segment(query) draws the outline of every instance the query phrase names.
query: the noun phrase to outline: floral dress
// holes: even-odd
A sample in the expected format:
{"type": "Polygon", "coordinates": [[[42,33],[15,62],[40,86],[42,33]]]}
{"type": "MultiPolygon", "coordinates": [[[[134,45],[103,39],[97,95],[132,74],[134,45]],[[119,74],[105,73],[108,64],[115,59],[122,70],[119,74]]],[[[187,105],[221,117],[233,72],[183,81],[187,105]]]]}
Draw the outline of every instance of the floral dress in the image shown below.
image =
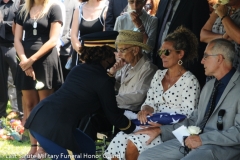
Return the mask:
{"type": "MultiPolygon", "coordinates": [[[[167,72],[167,69],[163,70],[158,70],[154,76],[151,82],[150,88],[148,91],[146,100],[142,106],[148,105],[154,108],[154,113],[165,112],[183,114],[189,117],[197,105],[198,104],[198,100],[200,93],[200,87],[197,79],[192,73],[188,71],[183,74],[174,85],[164,92],[162,84],[162,80],[167,72]]],[[[145,150],[161,143],[162,143],[160,136],[156,138],[148,145],[146,145],[146,142],[149,138],[149,136],[145,134],[133,135],[135,134],[126,134],[120,131],[114,138],[109,145],[105,153],[105,157],[109,159],[114,156],[118,157],[120,159],[125,159],[125,154],[127,145],[127,141],[130,140],[135,144],[138,150],[139,154],[145,150]]]]}
{"type": "MultiPolygon", "coordinates": [[[[237,42],[232,41],[233,44],[234,42],[235,48],[235,52],[236,52],[233,63],[233,67],[235,67],[239,72],[240,70],[240,44],[235,43],[237,42]]],[[[212,28],[212,32],[214,33],[223,34],[226,32],[223,25],[221,21],[221,19],[222,18],[218,17],[215,22],[212,28]]],[[[230,17],[237,26],[240,27],[240,9],[237,9],[230,17]]]]}

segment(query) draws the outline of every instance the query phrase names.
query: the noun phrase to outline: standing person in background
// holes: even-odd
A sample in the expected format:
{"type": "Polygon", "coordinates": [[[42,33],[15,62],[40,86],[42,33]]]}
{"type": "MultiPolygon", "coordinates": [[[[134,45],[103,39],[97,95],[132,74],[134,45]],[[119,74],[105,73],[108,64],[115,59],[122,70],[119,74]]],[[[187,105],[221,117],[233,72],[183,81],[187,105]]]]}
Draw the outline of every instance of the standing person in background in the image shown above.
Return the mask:
{"type": "MultiPolygon", "coordinates": [[[[22,90],[24,104],[25,110],[24,108],[25,113],[24,114],[27,119],[32,109],[42,100],[54,92],[54,89],[58,88],[63,82],[61,69],[60,60],[58,56],[56,47],[59,37],[61,29],[62,21],[62,16],[60,6],[56,4],[50,0],[26,0],[21,10],[17,16],[14,42],[17,53],[20,59],[20,63],[16,74],[17,80],[15,83],[18,89],[22,90]],[[43,82],[44,86],[40,90],[36,90],[35,86],[38,80],[39,81],[43,82]],[[23,33],[25,30],[25,36],[24,41],[22,41],[23,33]]],[[[37,141],[30,135],[31,148],[27,156],[39,156],[37,155],[45,152],[40,146],[38,149],[37,141]]]]}
{"type": "Polygon", "coordinates": [[[148,14],[152,15],[150,16],[155,16],[158,9],[159,1],[161,0],[147,0],[146,5],[145,4],[144,8],[148,14]]]}
{"type": "Polygon", "coordinates": [[[133,1],[135,0],[129,0],[128,2],[129,12],[122,15],[117,18],[114,28],[115,31],[126,30],[140,31],[143,35],[143,43],[147,44],[150,48],[151,48],[149,52],[145,52],[147,53],[149,58],[151,58],[152,49],[154,48],[155,44],[157,29],[158,21],[157,23],[157,18],[149,15],[143,8],[145,6],[146,2],[146,0],[139,0],[133,1]]]}
{"type": "Polygon", "coordinates": [[[72,55],[73,57],[72,62],[75,63],[73,66],[77,65],[78,59],[79,46],[81,48],[81,44],[79,40],[79,37],[84,36],[82,35],[98,32],[104,31],[104,25],[106,17],[107,8],[108,4],[108,0],[83,0],[80,2],[82,2],[80,6],[74,12],[71,30],[71,38],[72,46],[75,51],[73,51],[72,55]]]}
{"type": "Polygon", "coordinates": [[[126,0],[109,0],[109,4],[106,18],[105,23],[105,30],[108,31],[112,31],[114,28],[115,22],[117,18],[117,17],[121,15],[121,13],[123,13],[125,8],[127,7],[128,1],[126,0]]]}
{"type": "MultiPolygon", "coordinates": [[[[157,54],[157,52],[162,44],[167,35],[172,32],[178,27],[182,25],[192,31],[200,42],[200,33],[201,29],[206,22],[209,17],[209,5],[207,0],[160,0],[156,16],[158,19],[158,27],[157,38],[154,53],[155,54],[153,58],[154,62],[160,69],[164,69],[162,62],[160,58],[157,54]],[[169,12],[167,11],[171,8],[169,12]]],[[[202,58],[203,54],[206,44],[202,43],[199,43],[198,54],[198,58],[194,62],[189,64],[187,68],[195,75],[199,82],[201,87],[205,84],[206,78],[204,73],[204,69],[200,62],[201,58],[202,58]]]]}
{"type": "Polygon", "coordinates": [[[235,44],[235,55],[233,65],[233,67],[240,71],[240,1],[238,0],[230,0],[228,4],[224,5],[218,5],[215,11],[212,12],[210,17],[206,23],[203,27],[201,31],[200,37],[202,42],[208,43],[212,40],[219,38],[223,38],[228,40],[235,44]]]}
{"type": "Polygon", "coordinates": [[[66,78],[66,77],[70,70],[68,70],[65,68],[65,64],[66,64],[72,50],[71,42],[70,37],[70,30],[72,22],[72,19],[75,8],[77,8],[79,5],[79,1],[77,0],[64,0],[65,12],[65,22],[62,35],[61,34],[60,40],[59,49],[61,64],[63,75],[64,81],[66,78]]]}
{"type": "MultiPolygon", "coordinates": [[[[10,67],[12,74],[14,80],[17,68],[16,51],[13,44],[14,40],[14,36],[12,32],[12,26],[13,20],[15,17],[15,12],[17,12],[20,4],[19,0],[12,1],[14,0],[0,0],[0,76],[1,74],[0,83],[0,117],[4,116],[4,118],[7,114],[6,111],[8,100],[8,72],[10,67]]],[[[21,109],[21,101],[17,101],[19,102],[18,104],[21,109]]],[[[19,99],[21,99],[21,94],[19,91],[18,97],[19,95],[19,99]]]]}

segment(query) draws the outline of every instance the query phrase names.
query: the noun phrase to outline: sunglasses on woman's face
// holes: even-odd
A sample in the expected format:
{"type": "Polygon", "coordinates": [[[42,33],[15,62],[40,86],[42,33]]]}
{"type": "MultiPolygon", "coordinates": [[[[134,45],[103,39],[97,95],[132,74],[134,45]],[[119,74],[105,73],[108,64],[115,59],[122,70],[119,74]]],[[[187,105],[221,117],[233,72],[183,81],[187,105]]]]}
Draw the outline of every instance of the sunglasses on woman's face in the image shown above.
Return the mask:
{"type": "Polygon", "coordinates": [[[162,54],[166,56],[169,56],[170,54],[170,52],[175,51],[182,51],[180,50],[175,50],[165,49],[162,49],[158,50],[158,55],[161,56],[162,54]]]}

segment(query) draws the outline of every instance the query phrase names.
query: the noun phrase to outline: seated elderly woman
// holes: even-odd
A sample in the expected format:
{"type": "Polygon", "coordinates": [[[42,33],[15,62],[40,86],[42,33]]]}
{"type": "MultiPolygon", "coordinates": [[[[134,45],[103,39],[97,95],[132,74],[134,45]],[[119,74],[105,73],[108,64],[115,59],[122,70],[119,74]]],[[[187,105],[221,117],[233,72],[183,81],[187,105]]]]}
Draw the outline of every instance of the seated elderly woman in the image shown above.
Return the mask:
{"type": "Polygon", "coordinates": [[[82,133],[77,127],[79,120],[86,115],[94,113],[98,110],[103,110],[107,117],[111,123],[125,132],[130,133],[134,131],[135,127],[128,118],[123,115],[124,111],[117,107],[114,88],[114,79],[108,76],[106,70],[112,66],[115,62],[115,58],[114,53],[115,49],[114,42],[118,33],[114,31],[103,32],[82,36],[82,46],[80,50],[81,54],[80,57],[84,62],[84,63],[73,68],[67,77],[65,82],[60,89],[50,96],[41,101],[32,111],[25,124],[25,128],[29,129],[30,133],[35,137],[46,152],[51,156],[59,156],[57,160],[66,159],[70,154],[77,155],[81,159],[82,153],[95,154],[95,143],[87,136],[81,138],[82,133]],[[86,150],[91,143],[94,149],[90,153],[86,150]],[[97,42],[92,40],[100,40],[97,42]]]}
{"type": "Polygon", "coordinates": [[[123,30],[131,30],[138,31],[142,33],[144,37],[144,41],[143,42],[149,45],[151,49],[150,52],[151,52],[155,45],[155,42],[157,33],[158,19],[155,17],[149,15],[143,8],[145,5],[147,0],[129,0],[128,2],[129,12],[122,15],[117,18],[115,23],[114,30],[118,31],[123,30]]]}
{"type": "MultiPolygon", "coordinates": [[[[233,67],[240,71],[240,17],[240,1],[238,0],[230,0],[227,4],[223,5],[218,4],[215,10],[211,14],[208,20],[204,26],[203,27],[200,34],[200,41],[203,42],[208,43],[213,40],[215,39],[222,38],[226,39],[232,42],[235,46],[235,55],[233,65],[233,67]]],[[[210,0],[210,2],[214,2],[214,0],[210,0]]]]}
{"type": "MultiPolygon", "coordinates": [[[[138,114],[138,118],[142,124],[147,123],[147,116],[156,113],[163,112],[183,114],[189,117],[192,112],[197,105],[200,89],[198,81],[194,75],[190,72],[185,69],[186,65],[197,57],[197,52],[198,42],[196,36],[189,30],[185,28],[180,27],[166,37],[159,51],[159,55],[163,62],[163,66],[168,69],[162,70],[158,70],[154,76],[151,82],[150,88],[147,94],[147,98],[141,108],[141,110],[138,114]]],[[[120,131],[115,138],[111,142],[104,155],[114,155],[121,159],[137,159],[138,155],[145,150],[154,146],[162,142],[160,136],[155,138],[149,145],[149,136],[144,134],[126,134],[120,131]]],[[[151,125],[155,126],[161,125],[153,122],[148,122],[151,125]]]]}
{"type": "MultiPolygon", "coordinates": [[[[117,51],[116,56],[117,62],[108,71],[109,76],[116,77],[116,82],[115,86],[119,93],[116,96],[116,100],[119,108],[126,110],[130,110],[136,112],[140,110],[141,106],[146,98],[147,92],[150,86],[151,81],[157,69],[157,67],[151,63],[147,57],[142,53],[142,49],[148,50],[150,48],[145,44],[143,44],[143,33],[133,31],[125,30],[120,31],[115,43],[117,47],[117,51]]],[[[103,114],[99,114],[94,116],[89,124],[86,129],[85,133],[95,140],[96,138],[97,132],[101,132],[106,131],[111,129],[112,127],[108,121],[106,116],[103,114]]],[[[86,124],[88,120],[88,117],[86,117],[81,121],[80,128],[84,129],[86,124]]]]}

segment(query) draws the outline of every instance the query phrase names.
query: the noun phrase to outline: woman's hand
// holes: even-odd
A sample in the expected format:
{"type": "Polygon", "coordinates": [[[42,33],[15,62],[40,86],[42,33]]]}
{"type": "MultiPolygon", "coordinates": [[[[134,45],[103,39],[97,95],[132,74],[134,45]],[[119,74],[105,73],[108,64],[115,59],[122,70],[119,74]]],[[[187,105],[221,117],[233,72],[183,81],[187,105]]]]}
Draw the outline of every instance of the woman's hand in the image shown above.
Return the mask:
{"type": "Polygon", "coordinates": [[[31,58],[29,58],[27,59],[21,60],[19,64],[22,70],[25,71],[29,68],[31,67],[34,62],[31,58]]]}
{"type": "Polygon", "coordinates": [[[141,124],[146,124],[147,120],[147,116],[149,115],[152,116],[153,110],[153,108],[147,105],[146,105],[144,106],[143,106],[141,111],[138,112],[138,120],[139,120],[141,124]]]}
{"type": "Polygon", "coordinates": [[[160,127],[148,127],[150,128],[146,128],[138,131],[134,133],[135,135],[140,134],[146,134],[150,137],[146,143],[148,145],[159,135],[161,134],[161,131],[160,127]]]}
{"type": "Polygon", "coordinates": [[[221,18],[226,15],[228,14],[228,7],[225,5],[221,5],[219,4],[215,10],[215,13],[221,18]]]}
{"type": "Polygon", "coordinates": [[[33,80],[36,80],[35,75],[35,73],[32,67],[29,67],[29,68],[25,70],[26,77],[27,76],[29,76],[33,78],[33,80]]]}

